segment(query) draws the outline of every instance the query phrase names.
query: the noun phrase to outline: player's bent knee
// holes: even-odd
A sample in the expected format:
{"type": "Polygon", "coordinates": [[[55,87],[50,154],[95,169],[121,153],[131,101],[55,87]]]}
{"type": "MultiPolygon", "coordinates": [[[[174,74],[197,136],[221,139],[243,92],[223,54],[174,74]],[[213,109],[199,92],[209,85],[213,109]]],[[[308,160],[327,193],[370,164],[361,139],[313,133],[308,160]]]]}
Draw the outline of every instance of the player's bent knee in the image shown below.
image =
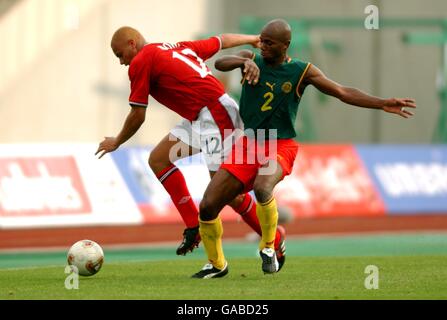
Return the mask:
{"type": "Polygon", "coordinates": [[[206,197],[204,197],[200,203],[199,207],[200,219],[203,221],[207,221],[214,220],[218,215],[219,211],[214,203],[211,201],[206,197]]]}
{"type": "Polygon", "coordinates": [[[269,184],[265,183],[255,183],[253,188],[257,201],[262,203],[266,202],[272,198],[273,194],[273,189],[269,184]]]}
{"type": "Polygon", "coordinates": [[[165,169],[172,164],[170,161],[168,161],[162,157],[156,152],[151,152],[148,161],[149,166],[154,173],[156,174],[160,172],[165,169]]]}

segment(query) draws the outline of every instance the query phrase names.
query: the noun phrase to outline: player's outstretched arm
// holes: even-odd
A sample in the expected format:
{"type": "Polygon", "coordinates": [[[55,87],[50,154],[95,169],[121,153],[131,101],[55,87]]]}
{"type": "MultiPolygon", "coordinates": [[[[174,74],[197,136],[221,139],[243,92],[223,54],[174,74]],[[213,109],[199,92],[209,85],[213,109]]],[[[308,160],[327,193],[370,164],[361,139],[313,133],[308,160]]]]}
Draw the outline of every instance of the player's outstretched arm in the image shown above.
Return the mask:
{"type": "Polygon", "coordinates": [[[245,80],[250,84],[256,84],[259,79],[259,68],[253,60],[253,53],[248,50],[244,50],[235,55],[227,55],[220,58],[216,60],[215,64],[215,68],[220,71],[230,71],[235,69],[240,68],[242,72],[243,78],[245,80]]]}
{"type": "Polygon", "coordinates": [[[132,107],[119,134],[115,137],[106,137],[100,144],[95,154],[95,155],[99,155],[99,159],[103,157],[107,153],[112,152],[120,147],[119,146],[125,142],[136,133],[145,120],[146,108],[140,107],[132,107]]]}
{"type": "Polygon", "coordinates": [[[259,35],[255,35],[235,34],[221,34],[220,37],[222,44],[222,49],[225,49],[243,45],[250,45],[255,48],[259,48],[260,46],[260,39],[259,35]]]}
{"type": "Polygon", "coordinates": [[[309,68],[303,81],[303,86],[310,84],[316,87],[320,91],[324,93],[335,97],[348,104],[364,108],[379,109],[390,113],[394,113],[403,117],[406,118],[415,115],[410,111],[405,108],[416,108],[415,100],[410,98],[397,98],[383,99],[369,95],[355,88],[343,86],[329,79],[315,66],[311,65],[309,68]]]}

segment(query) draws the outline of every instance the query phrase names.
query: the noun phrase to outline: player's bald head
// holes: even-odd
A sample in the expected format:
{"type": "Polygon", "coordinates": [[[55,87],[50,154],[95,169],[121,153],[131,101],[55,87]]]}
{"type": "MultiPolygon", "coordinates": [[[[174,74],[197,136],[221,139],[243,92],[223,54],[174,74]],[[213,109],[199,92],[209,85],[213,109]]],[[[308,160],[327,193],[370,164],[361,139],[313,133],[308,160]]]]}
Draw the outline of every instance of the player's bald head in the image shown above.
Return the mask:
{"type": "Polygon", "coordinates": [[[144,46],[145,40],[144,38],[139,31],[131,27],[127,26],[123,26],[116,30],[112,37],[111,44],[112,48],[116,46],[119,46],[127,44],[130,40],[132,40],[136,43],[138,47],[143,46],[144,46]]]}
{"type": "Polygon", "coordinates": [[[113,51],[116,56],[120,60],[120,64],[129,65],[133,59],[140,51],[144,46],[146,42],[144,38],[139,31],[131,27],[125,26],[121,27],[113,34],[111,42],[111,47],[113,51]]]}
{"type": "Polygon", "coordinates": [[[291,28],[290,26],[285,20],[281,19],[276,19],[267,23],[263,28],[261,32],[261,34],[263,34],[267,35],[272,38],[287,44],[290,43],[291,39],[291,28]]]}

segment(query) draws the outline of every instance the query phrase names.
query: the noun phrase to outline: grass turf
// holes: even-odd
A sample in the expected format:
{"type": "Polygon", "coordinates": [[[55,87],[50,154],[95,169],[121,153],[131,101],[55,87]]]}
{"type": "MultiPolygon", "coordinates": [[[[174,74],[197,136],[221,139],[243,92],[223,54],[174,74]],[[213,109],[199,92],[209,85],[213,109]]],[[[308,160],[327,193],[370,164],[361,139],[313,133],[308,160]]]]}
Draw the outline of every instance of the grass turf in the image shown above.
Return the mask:
{"type": "Polygon", "coordinates": [[[140,299],[163,300],[242,300],[341,299],[447,299],[447,255],[415,255],[410,256],[326,257],[299,257],[289,256],[282,271],[274,275],[263,275],[260,268],[260,258],[229,258],[230,273],[225,278],[204,280],[189,278],[202,267],[203,261],[195,259],[158,261],[106,263],[97,275],[90,277],[80,277],[79,289],[67,290],[64,285],[67,274],[64,273],[65,266],[0,269],[0,299],[140,299]],[[379,270],[379,289],[366,289],[364,283],[367,276],[364,269],[369,265],[376,265],[379,270]]]}

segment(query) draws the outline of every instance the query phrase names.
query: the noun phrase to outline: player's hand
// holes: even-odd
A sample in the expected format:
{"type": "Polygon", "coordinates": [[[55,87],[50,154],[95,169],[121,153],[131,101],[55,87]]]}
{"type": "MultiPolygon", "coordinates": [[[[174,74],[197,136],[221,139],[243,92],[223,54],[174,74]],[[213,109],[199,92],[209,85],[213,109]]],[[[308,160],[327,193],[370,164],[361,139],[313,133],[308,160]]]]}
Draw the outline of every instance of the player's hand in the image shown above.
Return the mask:
{"type": "Polygon", "coordinates": [[[261,45],[261,42],[260,37],[261,36],[257,35],[254,42],[251,44],[253,48],[255,48],[260,49],[261,45]]]}
{"type": "Polygon", "coordinates": [[[414,113],[407,109],[412,108],[412,109],[416,108],[416,104],[414,99],[406,98],[400,99],[396,98],[386,99],[384,105],[382,109],[386,112],[393,113],[394,113],[401,116],[405,118],[408,118],[414,115],[414,113]]]}
{"type": "Polygon", "coordinates": [[[115,137],[105,137],[105,139],[100,143],[98,148],[95,154],[95,156],[99,154],[99,158],[97,159],[101,159],[104,155],[117,149],[119,146],[115,137]]]}
{"type": "Polygon", "coordinates": [[[259,76],[260,72],[259,68],[256,64],[252,59],[246,59],[244,63],[244,66],[242,70],[243,76],[243,78],[241,82],[242,84],[246,81],[250,84],[256,85],[257,84],[259,80],[259,76]]]}

